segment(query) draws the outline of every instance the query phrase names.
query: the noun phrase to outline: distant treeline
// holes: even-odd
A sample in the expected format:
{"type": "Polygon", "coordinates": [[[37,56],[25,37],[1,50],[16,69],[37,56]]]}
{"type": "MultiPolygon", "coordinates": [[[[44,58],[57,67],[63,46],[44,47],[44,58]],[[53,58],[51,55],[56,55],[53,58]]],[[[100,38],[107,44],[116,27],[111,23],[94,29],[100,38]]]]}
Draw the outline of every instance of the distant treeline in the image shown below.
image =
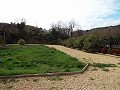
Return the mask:
{"type": "Polygon", "coordinates": [[[106,38],[106,39],[117,36],[120,36],[120,25],[114,26],[105,27],[101,28],[96,28],[89,30],[83,31],[85,30],[79,30],[73,31],[73,29],[72,25],[68,27],[63,27],[57,26],[59,27],[55,26],[51,27],[49,30],[45,30],[45,29],[32,26],[28,25],[27,26],[25,22],[22,22],[18,23],[9,23],[11,24],[5,23],[0,23],[0,36],[3,36],[3,32],[5,32],[5,37],[6,43],[11,44],[16,44],[19,39],[23,39],[27,42],[25,43],[29,43],[46,44],[60,44],[60,42],[70,37],[77,38],[82,35],[87,34],[94,34],[99,36],[102,37],[106,38]]]}
{"type": "Polygon", "coordinates": [[[57,30],[56,28],[52,28],[49,30],[47,30],[40,28],[28,25],[25,25],[25,22],[22,22],[17,24],[13,23],[10,24],[6,23],[0,23],[0,36],[2,36],[3,38],[4,35],[3,35],[5,31],[5,36],[6,38],[5,39],[7,44],[16,44],[19,39],[23,39],[27,42],[25,43],[30,43],[45,44],[43,43],[52,44],[57,44],[62,40],[63,40],[67,39],[70,35],[69,32],[70,34],[70,29],[66,28],[57,30]]]}

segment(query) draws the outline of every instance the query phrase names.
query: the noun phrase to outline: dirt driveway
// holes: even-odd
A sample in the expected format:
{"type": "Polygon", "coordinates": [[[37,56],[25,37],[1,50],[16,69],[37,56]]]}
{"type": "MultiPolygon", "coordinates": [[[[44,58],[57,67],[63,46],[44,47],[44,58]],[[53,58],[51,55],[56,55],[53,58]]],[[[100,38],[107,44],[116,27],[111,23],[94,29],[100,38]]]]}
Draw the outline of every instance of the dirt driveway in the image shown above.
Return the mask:
{"type": "Polygon", "coordinates": [[[72,49],[57,45],[48,45],[46,46],[52,47],[64,52],[85,62],[94,63],[92,62],[99,63],[110,63],[115,64],[118,66],[116,67],[112,67],[106,68],[110,70],[108,71],[104,71],[101,69],[97,68],[97,69],[93,67],[89,67],[87,71],[82,74],[80,74],[69,76],[61,76],[62,79],[58,80],[50,80],[50,77],[43,77],[25,78],[20,78],[13,80],[8,79],[7,82],[5,80],[1,80],[0,85],[0,90],[120,90],[120,57],[109,55],[93,54],[84,52],[77,50],[72,49]]]}

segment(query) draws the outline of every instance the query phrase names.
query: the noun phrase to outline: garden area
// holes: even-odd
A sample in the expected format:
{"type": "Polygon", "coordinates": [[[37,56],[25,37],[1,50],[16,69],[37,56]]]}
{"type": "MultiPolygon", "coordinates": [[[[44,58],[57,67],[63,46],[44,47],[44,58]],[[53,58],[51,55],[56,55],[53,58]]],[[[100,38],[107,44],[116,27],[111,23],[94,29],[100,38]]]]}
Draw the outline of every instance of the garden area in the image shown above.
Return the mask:
{"type": "Polygon", "coordinates": [[[8,45],[6,48],[0,49],[0,76],[16,75],[27,74],[34,74],[49,73],[66,72],[68,72],[81,71],[81,70],[85,65],[85,63],[79,61],[75,58],[68,55],[60,51],[53,48],[50,48],[44,45],[8,45]]]}

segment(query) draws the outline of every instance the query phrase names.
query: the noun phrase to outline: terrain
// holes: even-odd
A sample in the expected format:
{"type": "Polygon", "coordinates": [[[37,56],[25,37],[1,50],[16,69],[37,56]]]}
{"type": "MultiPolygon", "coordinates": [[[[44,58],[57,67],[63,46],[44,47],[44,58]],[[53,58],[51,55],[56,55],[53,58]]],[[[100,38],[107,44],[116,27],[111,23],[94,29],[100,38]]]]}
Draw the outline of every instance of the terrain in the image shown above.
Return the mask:
{"type": "Polygon", "coordinates": [[[107,67],[105,68],[109,70],[108,71],[104,71],[103,69],[91,66],[90,65],[87,71],[86,71],[82,74],[78,74],[69,76],[53,77],[41,77],[21,78],[13,79],[2,80],[1,78],[0,89],[0,90],[4,90],[8,89],[15,90],[120,90],[120,57],[118,56],[109,55],[99,54],[94,54],[88,53],[81,51],[57,45],[47,45],[47,46],[55,48],[68,54],[79,59],[80,60],[84,61],[84,62],[92,64],[93,63],[113,64],[117,65],[115,66],[117,67],[107,67]]]}

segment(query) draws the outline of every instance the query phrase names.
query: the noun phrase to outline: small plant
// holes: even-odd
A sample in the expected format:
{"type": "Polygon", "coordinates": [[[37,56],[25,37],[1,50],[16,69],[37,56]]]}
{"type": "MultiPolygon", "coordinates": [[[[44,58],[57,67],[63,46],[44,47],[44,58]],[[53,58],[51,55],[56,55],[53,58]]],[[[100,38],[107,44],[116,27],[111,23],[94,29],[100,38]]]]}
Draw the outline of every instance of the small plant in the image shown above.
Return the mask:
{"type": "Polygon", "coordinates": [[[90,77],[90,80],[94,80],[94,78],[92,77],[90,77]]]}
{"type": "Polygon", "coordinates": [[[97,71],[98,69],[97,68],[93,68],[92,71],[97,71]]]}
{"type": "Polygon", "coordinates": [[[101,70],[106,71],[107,71],[108,73],[109,69],[104,68],[101,70]]]}
{"type": "Polygon", "coordinates": [[[54,81],[59,81],[64,79],[59,76],[54,76],[50,78],[47,80],[54,81]]]}
{"type": "Polygon", "coordinates": [[[117,64],[120,65],[120,63],[117,64]]]}
{"type": "Polygon", "coordinates": [[[19,41],[18,39],[18,44],[21,45],[25,45],[25,40],[24,39],[20,39],[19,41]]]}
{"type": "Polygon", "coordinates": [[[33,82],[38,82],[40,80],[38,79],[34,79],[33,82]]]}

